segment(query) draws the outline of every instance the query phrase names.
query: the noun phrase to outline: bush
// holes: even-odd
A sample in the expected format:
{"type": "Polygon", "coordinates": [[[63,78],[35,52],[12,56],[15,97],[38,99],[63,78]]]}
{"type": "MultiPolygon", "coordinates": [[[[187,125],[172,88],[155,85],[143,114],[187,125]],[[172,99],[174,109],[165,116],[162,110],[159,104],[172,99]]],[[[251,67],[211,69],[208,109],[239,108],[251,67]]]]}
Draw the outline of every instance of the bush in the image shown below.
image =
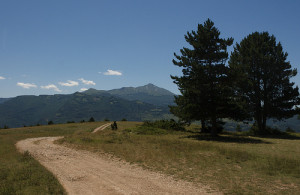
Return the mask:
{"type": "Polygon", "coordinates": [[[109,122],[110,120],[106,118],[104,120],[105,122],[109,122]]]}
{"type": "Polygon", "coordinates": [[[241,126],[238,124],[237,123],[236,130],[237,132],[241,132],[241,126]]]}
{"type": "Polygon", "coordinates": [[[75,123],[75,121],[67,121],[68,125],[70,123],[75,123]]]}
{"type": "Polygon", "coordinates": [[[128,119],[124,118],[120,121],[128,121],[126,120],[128,119]]]}
{"type": "Polygon", "coordinates": [[[289,127],[287,127],[285,131],[285,132],[290,133],[295,133],[295,130],[294,130],[289,127]]]}
{"type": "MultiPolygon", "coordinates": [[[[223,125],[226,123],[220,120],[217,121],[217,125],[216,129],[217,127],[217,132],[218,134],[222,132],[224,129],[223,125]]],[[[207,125],[205,128],[201,128],[201,133],[211,133],[212,129],[212,126],[211,125],[207,125]]]]}
{"type": "Polygon", "coordinates": [[[265,132],[261,132],[256,124],[255,122],[250,129],[249,131],[250,135],[254,135],[263,136],[267,135],[276,136],[281,136],[286,135],[286,133],[282,131],[281,131],[277,128],[273,128],[268,126],[266,127],[265,132]]]}
{"type": "Polygon", "coordinates": [[[53,125],[54,123],[52,120],[48,122],[48,125],[53,125]]]}
{"type": "Polygon", "coordinates": [[[151,122],[149,121],[143,122],[145,123],[141,126],[149,127],[160,128],[160,129],[173,130],[181,131],[185,130],[184,125],[183,123],[176,122],[176,121],[172,119],[170,120],[159,120],[151,122]]]}
{"type": "Polygon", "coordinates": [[[168,134],[168,131],[164,129],[152,127],[146,126],[141,126],[131,129],[127,129],[124,131],[131,132],[136,134],[145,135],[164,135],[168,134]]]}
{"type": "Polygon", "coordinates": [[[95,120],[92,116],[89,120],[89,122],[95,122],[95,120]]]}

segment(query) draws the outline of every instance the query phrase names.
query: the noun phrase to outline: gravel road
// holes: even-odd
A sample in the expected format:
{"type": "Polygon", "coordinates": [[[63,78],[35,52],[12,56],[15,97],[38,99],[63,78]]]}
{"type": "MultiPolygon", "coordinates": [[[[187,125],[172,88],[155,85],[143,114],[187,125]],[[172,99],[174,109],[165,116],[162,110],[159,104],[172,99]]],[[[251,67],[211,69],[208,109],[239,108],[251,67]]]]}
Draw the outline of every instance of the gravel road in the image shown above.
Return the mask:
{"type": "MultiPolygon", "coordinates": [[[[81,150],[77,150],[61,145],[54,144],[53,142],[63,137],[42,137],[38,138],[31,138],[19,141],[16,145],[20,152],[30,151],[28,152],[57,177],[59,181],[66,190],[68,194],[82,194],[86,195],[91,194],[208,194],[209,188],[198,184],[197,186],[191,183],[183,181],[176,181],[171,177],[158,173],[142,169],[142,168],[117,159],[104,154],[103,155],[81,150]]],[[[221,194],[216,192],[211,192],[214,194],[221,194]]]]}

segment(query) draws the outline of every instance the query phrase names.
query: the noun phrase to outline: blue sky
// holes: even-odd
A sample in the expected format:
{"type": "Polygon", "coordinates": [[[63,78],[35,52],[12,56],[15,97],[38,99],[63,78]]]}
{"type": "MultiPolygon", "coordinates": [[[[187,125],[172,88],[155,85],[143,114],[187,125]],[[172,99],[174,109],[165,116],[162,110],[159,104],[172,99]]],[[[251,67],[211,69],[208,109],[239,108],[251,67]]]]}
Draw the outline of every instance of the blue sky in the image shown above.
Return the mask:
{"type": "MultiPolygon", "coordinates": [[[[284,1],[267,0],[253,1],[219,1],[215,0],[199,1],[156,0],[146,1],[130,0],[126,1],[74,0],[53,0],[49,1],[31,0],[22,1],[10,0],[2,0],[0,6],[0,97],[10,97],[21,95],[58,94],[71,93],[91,87],[104,90],[129,86],[134,87],[152,83],[178,94],[177,86],[170,80],[170,75],[181,75],[181,70],[172,64],[173,52],[178,53],[183,46],[188,46],[183,37],[187,31],[195,30],[198,24],[203,22],[208,18],[212,19],[224,38],[233,37],[235,43],[240,41],[249,34],[256,31],[267,31],[272,34],[282,43],[284,50],[289,53],[288,59],[294,68],[300,68],[300,23],[299,1],[288,0],[284,1]]],[[[298,74],[293,80],[300,86],[300,78],[298,74]]],[[[228,51],[232,51],[232,46],[228,51]]]]}

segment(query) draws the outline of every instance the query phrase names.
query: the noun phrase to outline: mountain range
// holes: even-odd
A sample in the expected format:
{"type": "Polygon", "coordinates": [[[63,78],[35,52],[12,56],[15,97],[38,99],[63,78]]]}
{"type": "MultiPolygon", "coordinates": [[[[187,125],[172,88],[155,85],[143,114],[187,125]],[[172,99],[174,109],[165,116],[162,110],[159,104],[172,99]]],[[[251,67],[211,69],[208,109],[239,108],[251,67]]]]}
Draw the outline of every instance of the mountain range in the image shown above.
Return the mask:
{"type": "Polygon", "coordinates": [[[119,120],[124,119],[132,121],[140,121],[167,118],[170,116],[168,105],[174,104],[174,94],[167,90],[156,86],[152,84],[148,84],[140,87],[124,87],[120,89],[108,90],[108,91],[92,89],[82,92],[78,92],[66,95],[46,95],[32,96],[34,95],[19,96],[12,98],[0,98],[0,127],[6,125],[10,127],[17,127],[41,124],[46,124],[50,121],[57,123],[65,123],[68,121],[74,121],[78,122],[82,120],[87,121],[91,116],[96,120],[102,120],[106,119],[113,120],[119,120]]]}
{"type": "MultiPolygon", "coordinates": [[[[0,98],[0,128],[6,125],[10,127],[17,127],[41,124],[46,124],[50,121],[57,123],[65,123],[68,121],[73,121],[78,122],[83,120],[87,121],[91,117],[99,121],[107,119],[112,120],[120,120],[125,119],[131,121],[138,121],[162,119],[166,119],[173,118],[169,111],[168,105],[174,105],[174,94],[167,90],[156,86],[152,84],[148,84],[140,87],[124,87],[119,89],[107,90],[99,90],[91,88],[83,92],[77,92],[72,94],[62,95],[46,95],[32,96],[34,95],[19,96],[12,98],[0,98]]],[[[285,121],[278,121],[268,120],[268,125],[274,127],[284,130],[289,127],[300,133],[300,120],[295,116],[285,121]]],[[[250,128],[251,124],[239,123],[228,119],[224,119],[226,130],[235,131],[237,123],[245,130],[250,128]]]]}

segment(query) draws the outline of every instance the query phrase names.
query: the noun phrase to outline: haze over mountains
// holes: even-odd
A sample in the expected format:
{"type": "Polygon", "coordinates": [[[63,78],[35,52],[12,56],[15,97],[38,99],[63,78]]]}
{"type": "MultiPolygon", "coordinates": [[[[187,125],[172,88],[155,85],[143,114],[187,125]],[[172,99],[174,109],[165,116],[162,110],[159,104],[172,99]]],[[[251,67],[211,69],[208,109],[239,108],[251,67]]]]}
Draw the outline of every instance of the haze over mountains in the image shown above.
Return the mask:
{"type": "Polygon", "coordinates": [[[166,118],[170,115],[168,105],[173,104],[174,94],[167,90],[158,87],[152,84],[139,87],[127,87],[106,91],[102,90],[90,89],[86,91],[67,95],[60,95],[20,96],[13,98],[4,98],[0,99],[0,127],[7,125],[10,127],[17,127],[40,124],[47,124],[49,120],[58,123],[65,123],[68,121],[73,121],[78,122],[82,120],[87,121],[90,117],[94,117],[97,120],[102,120],[106,119],[113,120],[120,120],[124,118],[128,120],[137,121],[150,120],[166,118]]]}

